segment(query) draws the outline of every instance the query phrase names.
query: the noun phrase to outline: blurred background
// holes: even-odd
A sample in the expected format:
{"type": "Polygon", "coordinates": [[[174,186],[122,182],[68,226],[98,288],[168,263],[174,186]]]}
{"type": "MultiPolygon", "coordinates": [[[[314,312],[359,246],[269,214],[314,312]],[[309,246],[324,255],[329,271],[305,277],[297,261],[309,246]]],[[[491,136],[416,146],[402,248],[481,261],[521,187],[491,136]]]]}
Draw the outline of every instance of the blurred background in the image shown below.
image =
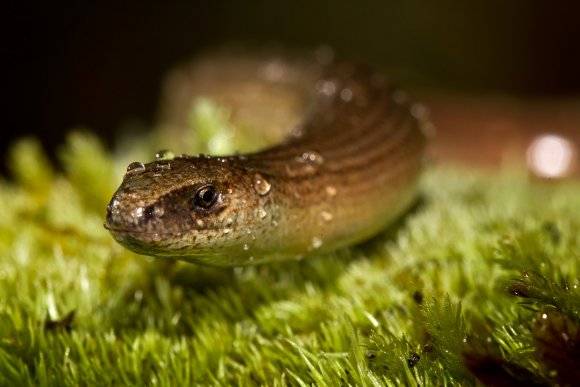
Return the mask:
{"type": "Polygon", "coordinates": [[[559,120],[552,129],[580,134],[580,74],[580,2],[512,0],[462,1],[360,1],[355,3],[350,1],[222,1],[121,2],[71,2],[67,5],[50,2],[12,2],[3,6],[1,27],[3,75],[0,94],[2,110],[2,154],[14,139],[27,134],[38,136],[51,154],[69,129],[81,126],[97,132],[110,145],[116,131],[128,126],[148,126],[154,123],[162,78],[173,67],[203,49],[223,42],[276,43],[294,48],[310,49],[323,43],[332,46],[340,58],[370,63],[386,71],[400,84],[425,99],[438,126],[464,128],[463,133],[480,130],[500,133],[515,122],[525,131],[543,130],[538,123],[559,120]],[[498,118],[481,126],[464,124],[475,118],[481,121],[498,118]]]}

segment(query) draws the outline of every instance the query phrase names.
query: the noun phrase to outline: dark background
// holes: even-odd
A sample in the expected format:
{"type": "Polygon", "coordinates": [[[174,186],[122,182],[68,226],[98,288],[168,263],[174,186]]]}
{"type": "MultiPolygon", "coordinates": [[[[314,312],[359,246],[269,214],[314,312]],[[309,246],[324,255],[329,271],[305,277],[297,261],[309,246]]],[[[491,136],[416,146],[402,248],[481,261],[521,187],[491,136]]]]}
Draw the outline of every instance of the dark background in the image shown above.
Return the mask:
{"type": "Polygon", "coordinates": [[[285,2],[263,1],[208,1],[186,2],[125,2],[117,4],[81,2],[61,6],[50,2],[21,2],[2,6],[1,43],[3,69],[0,95],[2,110],[2,152],[17,137],[27,134],[38,135],[49,152],[62,142],[64,134],[73,127],[84,126],[99,133],[110,143],[115,131],[133,121],[146,126],[154,122],[160,83],[164,74],[177,63],[185,60],[203,48],[224,42],[277,43],[296,48],[312,48],[322,43],[331,45],[341,57],[372,63],[388,72],[404,86],[416,90],[517,96],[528,98],[564,98],[580,96],[580,3],[524,0],[452,1],[302,1],[285,2]]]}

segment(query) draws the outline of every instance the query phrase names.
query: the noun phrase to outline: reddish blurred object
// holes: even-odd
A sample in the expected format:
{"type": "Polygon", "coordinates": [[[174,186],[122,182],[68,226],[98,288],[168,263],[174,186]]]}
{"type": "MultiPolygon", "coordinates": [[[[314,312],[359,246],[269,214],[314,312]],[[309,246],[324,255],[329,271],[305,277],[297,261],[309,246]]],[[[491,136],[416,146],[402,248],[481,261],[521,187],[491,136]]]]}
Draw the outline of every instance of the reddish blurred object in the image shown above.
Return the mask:
{"type": "Polygon", "coordinates": [[[465,164],[481,168],[496,169],[503,167],[527,167],[531,173],[540,178],[555,179],[571,176],[580,177],[579,158],[577,157],[580,141],[580,100],[570,100],[524,101],[496,98],[485,99],[466,96],[423,96],[422,100],[429,108],[431,122],[438,128],[432,147],[432,154],[436,163],[455,164],[465,164]]]}

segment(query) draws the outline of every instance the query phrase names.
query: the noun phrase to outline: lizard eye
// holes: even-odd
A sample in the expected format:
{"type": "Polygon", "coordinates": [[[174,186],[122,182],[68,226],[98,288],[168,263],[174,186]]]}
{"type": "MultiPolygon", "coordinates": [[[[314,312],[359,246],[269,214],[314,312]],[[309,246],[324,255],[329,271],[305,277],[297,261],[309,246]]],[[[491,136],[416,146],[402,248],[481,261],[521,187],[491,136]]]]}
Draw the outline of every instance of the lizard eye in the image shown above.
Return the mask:
{"type": "Polygon", "coordinates": [[[213,185],[209,184],[201,187],[197,190],[193,198],[193,204],[196,208],[204,210],[208,210],[218,201],[219,193],[213,185]]]}

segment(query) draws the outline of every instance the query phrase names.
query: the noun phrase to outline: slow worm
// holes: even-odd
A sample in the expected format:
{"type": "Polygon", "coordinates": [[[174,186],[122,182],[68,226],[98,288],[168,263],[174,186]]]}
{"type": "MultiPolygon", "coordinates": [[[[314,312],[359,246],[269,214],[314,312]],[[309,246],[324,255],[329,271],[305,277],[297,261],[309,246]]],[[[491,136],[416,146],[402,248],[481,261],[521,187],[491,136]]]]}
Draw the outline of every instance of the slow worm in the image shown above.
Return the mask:
{"type": "Polygon", "coordinates": [[[213,266],[238,266],[280,259],[300,258],[313,253],[324,253],[368,239],[404,213],[416,198],[416,182],[422,168],[426,143],[421,118],[416,116],[402,94],[392,87],[383,75],[362,66],[317,60],[251,60],[246,72],[256,72],[248,79],[259,79],[264,89],[291,88],[305,106],[301,121],[282,142],[258,152],[223,157],[209,156],[179,156],[169,159],[160,154],[155,161],[146,164],[132,163],[108,206],[105,226],[120,244],[139,254],[167,257],[213,266]]]}

